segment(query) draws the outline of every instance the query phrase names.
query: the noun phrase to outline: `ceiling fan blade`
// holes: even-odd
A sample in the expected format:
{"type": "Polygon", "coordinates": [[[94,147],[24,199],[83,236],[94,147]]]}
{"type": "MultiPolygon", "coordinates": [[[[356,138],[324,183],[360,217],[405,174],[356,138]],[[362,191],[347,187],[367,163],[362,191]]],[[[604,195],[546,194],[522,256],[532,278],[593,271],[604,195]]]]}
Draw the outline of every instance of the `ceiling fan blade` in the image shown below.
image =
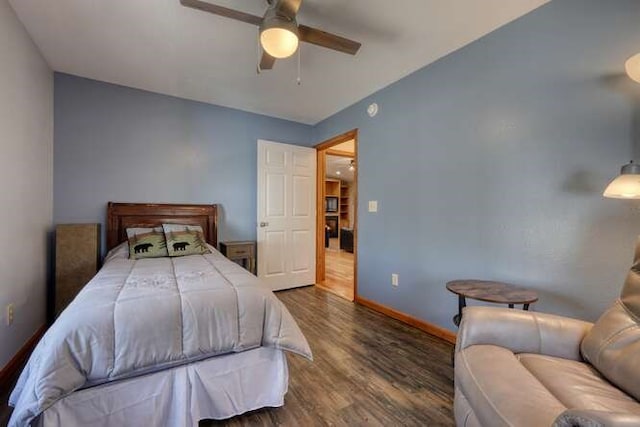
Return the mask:
{"type": "Polygon", "coordinates": [[[300,7],[302,0],[278,0],[275,6],[276,11],[280,14],[284,15],[292,19],[296,16],[300,7]]]}
{"type": "Polygon", "coordinates": [[[299,25],[298,27],[300,38],[302,41],[320,46],[342,52],[347,54],[354,55],[356,54],[361,46],[361,43],[351,40],[317,29],[303,25],[299,25]]]}
{"type": "Polygon", "coordinates": [[[180,0],[180,3],[184,6],[196,9],[229,18],[255,25],[259,26],[261,23],[263,18],[258,16],[239,11],[221,6],[198,0],[180,0]]]}
{"type": "Polygon", "coordinates": [[[263,70],[271,70],[273,67],[276,60],[277,59],[273,57],[266,52],[264,50],[258,67],[259,72],[263,70]]]}

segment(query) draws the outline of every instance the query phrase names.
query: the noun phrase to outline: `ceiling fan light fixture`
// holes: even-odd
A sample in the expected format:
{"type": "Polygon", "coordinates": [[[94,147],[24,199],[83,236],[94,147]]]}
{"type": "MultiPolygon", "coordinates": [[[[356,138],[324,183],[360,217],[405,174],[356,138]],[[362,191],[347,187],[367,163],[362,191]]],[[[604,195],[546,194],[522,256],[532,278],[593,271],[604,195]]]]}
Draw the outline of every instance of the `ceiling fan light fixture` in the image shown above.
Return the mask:
{"type": "Polygon", "coordinates": [[[286,58],[294,54],[298,48],[299,36],[297,25],[294,19],[289,19],[279,15],[274,12],[267,13],[260,28],[260,42],[263,49],[271,56],[279,59],[286,58]]]}

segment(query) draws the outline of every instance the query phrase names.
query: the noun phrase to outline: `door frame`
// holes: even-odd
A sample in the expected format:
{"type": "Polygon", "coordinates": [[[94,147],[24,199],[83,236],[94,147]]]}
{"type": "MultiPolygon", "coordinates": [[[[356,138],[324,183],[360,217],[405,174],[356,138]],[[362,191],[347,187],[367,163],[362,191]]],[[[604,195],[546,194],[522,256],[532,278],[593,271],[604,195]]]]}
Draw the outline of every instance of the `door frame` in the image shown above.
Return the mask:
{"type": "MultiPolygon", "coordinates": [[[[326,168],[326,154],[353,157],[358,163],[358,129],[356,128],[331,138],[320,143],[315,146],[317,153],[317,163],[316,174],[317,180],[316,199],[316,283],[319,283],[325,276],[325,229],[325,214],[324,210],[325,190],[326,168]],[[342,153],[336,150],[332,152],[331,147],[351,140],[354,140],[354,153],[342,153]]],[[[353,241],[354,249],[354,303],[358,298],[358,271],[357,267],[358,263],[358,195],[359,191],[358,184],[359,167],[356,167],[354,174],[354,183],[355,187],[354,206],[353,241]]]]}

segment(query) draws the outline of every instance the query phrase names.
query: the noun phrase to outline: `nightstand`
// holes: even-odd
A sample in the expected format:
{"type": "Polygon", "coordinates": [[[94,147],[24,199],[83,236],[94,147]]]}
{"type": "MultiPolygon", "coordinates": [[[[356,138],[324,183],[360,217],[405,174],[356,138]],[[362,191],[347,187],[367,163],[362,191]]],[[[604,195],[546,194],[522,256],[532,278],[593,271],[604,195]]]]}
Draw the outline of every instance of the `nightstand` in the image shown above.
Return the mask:
{"type": "Polygon", "coordinates": [[[241,265],[253,274],[256,274],[256,241],[228,241],[226,242],[221,242],[220,245],[221,253],[231,260],[241,265]]]}
{"type": "Polygon", "coordinates": [[[55,258],[54,319],[74,299],[77,294],[98,271],[100,256],[100,224],[61,224],[56,226],[55,235],[55,258]]]}

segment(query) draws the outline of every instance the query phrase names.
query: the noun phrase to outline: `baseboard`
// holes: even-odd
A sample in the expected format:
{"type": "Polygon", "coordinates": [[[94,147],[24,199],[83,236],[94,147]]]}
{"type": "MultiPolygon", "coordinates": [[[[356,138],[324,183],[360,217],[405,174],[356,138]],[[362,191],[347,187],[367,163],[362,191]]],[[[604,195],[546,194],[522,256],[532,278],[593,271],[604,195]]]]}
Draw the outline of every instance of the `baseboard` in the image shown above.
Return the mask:
{"type": "Polygon", "coordinates": [[[17,372],[23,365],[33,350],[37,343],[44,334],[47,328],[46,325],[42,325],[35,333],[21,348],[9,362],[0,371],[0,390],[7,390],[11,385],[12,380],[14,379],[17,372]]]}
{"type": "Polygon", "coordinates": [[[425,321],[421,320],[392,308],[356,295],[355,302],[364,306],[419,329],[429,334],[440,338],[453,344],[456,342],[456,334],[450,331],[425,321]]]}

